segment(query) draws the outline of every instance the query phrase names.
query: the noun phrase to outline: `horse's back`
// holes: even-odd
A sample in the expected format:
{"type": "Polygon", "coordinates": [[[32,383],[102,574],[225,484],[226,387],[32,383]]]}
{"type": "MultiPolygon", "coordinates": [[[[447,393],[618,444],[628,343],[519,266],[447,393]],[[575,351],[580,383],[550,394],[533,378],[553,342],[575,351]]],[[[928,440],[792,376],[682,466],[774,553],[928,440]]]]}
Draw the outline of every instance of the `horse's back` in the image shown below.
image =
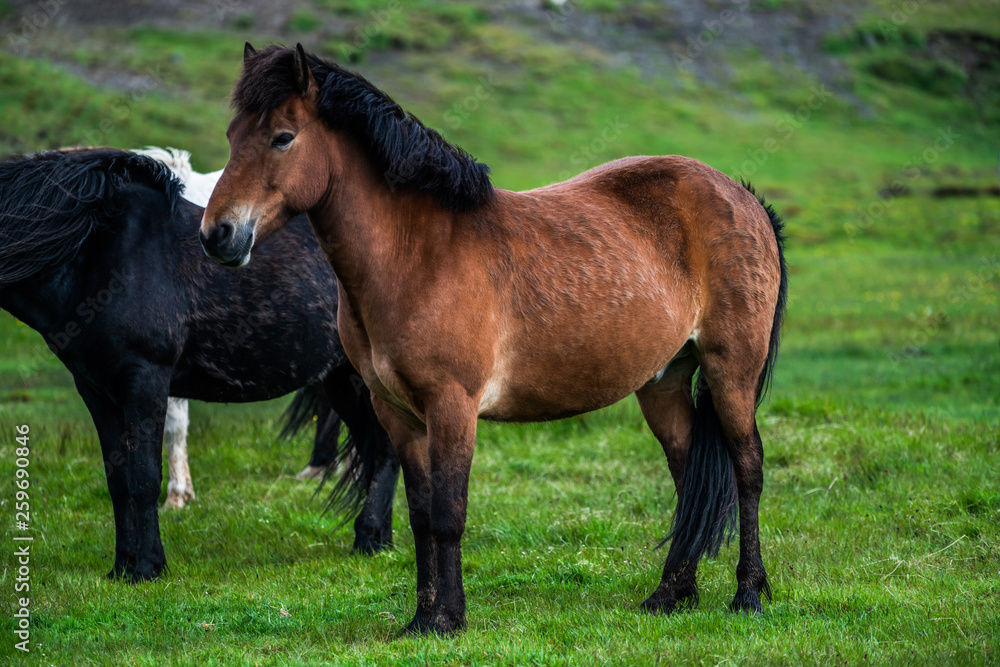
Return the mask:
{"type": "Polygon", "coordinates": [[[703,162],[682,156],[624,158],[599,166],[563,183],[526,193],[546,200],[555,197],[580,201],[593,200],[603,213],[593,219],[604,228],[593,232],[617,235],[628,229],[639,245],[652,244],[669,271],[671,280],[701,294],[699,306],[737,295],[752,285],[763,305],[765,293],[776,294],[780,269],[777,243],[771,220],[763,205],[748,188],[703,162]]]}

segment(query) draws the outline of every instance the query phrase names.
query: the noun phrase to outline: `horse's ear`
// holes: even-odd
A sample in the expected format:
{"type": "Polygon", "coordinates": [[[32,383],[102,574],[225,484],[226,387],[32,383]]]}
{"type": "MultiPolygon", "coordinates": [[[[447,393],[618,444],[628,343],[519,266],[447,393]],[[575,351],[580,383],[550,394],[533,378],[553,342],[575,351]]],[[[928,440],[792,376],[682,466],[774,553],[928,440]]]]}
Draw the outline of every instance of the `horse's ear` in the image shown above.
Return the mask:
{"type": "Polygon", "coordinates": [[[310,89],[311,85],[315,85],[314,79],[308,64],[308,58],[301,43],[297,43],[294,55],[294,67],[297,85],[300,95],[306,96],[310,89]]]}
{"type": "Polygon", "coordinates": [[[249,61],[252,56],[256,55],[257,51],[247,40],[244,47],[243,61],[245,65],[249,61]]]}

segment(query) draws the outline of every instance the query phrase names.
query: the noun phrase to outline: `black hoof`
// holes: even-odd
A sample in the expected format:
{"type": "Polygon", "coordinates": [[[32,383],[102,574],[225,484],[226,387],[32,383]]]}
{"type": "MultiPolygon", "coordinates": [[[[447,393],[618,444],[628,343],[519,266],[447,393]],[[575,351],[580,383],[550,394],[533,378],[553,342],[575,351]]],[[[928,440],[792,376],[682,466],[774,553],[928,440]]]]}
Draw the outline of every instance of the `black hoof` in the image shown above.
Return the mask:
{"type": "Polygon", "coordinates": [[[380,531],[366,534],[357,534],[353,546],[354,551],[364,555],[373,555],[385,549],[393,546],[391,531],[386,534],[380,531]]]}
{"type": "Polygon", "coordinates": [[[697,587],[681,591],[676,591],[660,587],[644,602],[639,606],[644,612],[667,615],[682,609],[696,609],[700,602],[697,587]]]}
{"type": "Polygon", "coordinates": [[[652,614],[669,615],[676,611],[676,601],[672,600],[663,600],[654,595],[652,595],[640,605],[640,609],[645,612],[652,614]]]}
{"type": "Polygon", "coordinates": [[[755,615],[763,612],[759,594],[757,590],[751,589],[738,590],[733,600],[730,605],[730,609],[734,612],[739,613],[746,613],[749,615],[755,615]]]}
{"type": "Polygon", "coordinates": [[[136,568],[136,558],[133,554],[132,556],[120,556],[116,557],[115,562],[111,570],[107,573],[106,578],[110,580],[128,580],[132,578],[136,568]]]}
{"type": "Polygon", "coordinates": [[[429,633],[430,623],[425,621],[418,616],[416,616],[403,628],[402,633],[406,635],[412,635],[417,636],[424,635],[429,633]]]}
{"type": "Polygon", "coordinates": [[[441,613],[436,613],[431,620],[426,620],[419,614],[404,628],[403,633],[408,635],[425,636],[433,635],[444,636],[453,636],[466,628],[465,616],[457,617],[441,613]]]}
{"type": "Polygon", "coordinates": [[[153,566],[151,565],[143,567],[141,566],[136,568],[134,575],[133,583],[157,580],[165,570],[165,566],[153,566]]]}
{"type": "Polygon", "coordinates": [[[131,584],[136,584],[157,579],[166,569],[165,563],[151,563],[147,562],[138,564],[132,563],[128,564],[120,569],[117,564],[107,576],[108,579],[119,580],[131,584]]]}

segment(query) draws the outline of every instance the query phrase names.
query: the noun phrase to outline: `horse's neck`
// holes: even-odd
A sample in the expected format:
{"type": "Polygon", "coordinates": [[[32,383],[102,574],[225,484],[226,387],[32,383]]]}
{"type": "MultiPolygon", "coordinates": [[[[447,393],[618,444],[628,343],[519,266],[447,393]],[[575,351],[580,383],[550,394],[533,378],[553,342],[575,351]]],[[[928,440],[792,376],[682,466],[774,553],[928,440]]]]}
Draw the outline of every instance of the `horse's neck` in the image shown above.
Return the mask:
{"type": "Polygon", "coordinates": [[[388,182],[373,170],[355,169],[321,205],[309,214],[315,232],[339,280],[350,298],[362,295],[381,301],[405,291],[405,287],[413,283],[413,273],[418,272],[425,277],[428,270],[433,270],[433,257],[445,244],[456,221],[456,215],[440,207],[433,195],[420,191],[392,189],[388,182]]]}

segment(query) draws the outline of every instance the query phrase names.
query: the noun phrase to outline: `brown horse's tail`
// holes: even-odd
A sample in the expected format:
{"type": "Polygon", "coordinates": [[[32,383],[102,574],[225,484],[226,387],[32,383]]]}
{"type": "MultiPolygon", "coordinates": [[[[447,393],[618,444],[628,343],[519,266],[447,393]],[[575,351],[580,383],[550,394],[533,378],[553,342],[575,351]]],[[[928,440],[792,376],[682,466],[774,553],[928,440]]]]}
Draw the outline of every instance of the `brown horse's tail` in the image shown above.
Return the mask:
{"type": "MultiPolygon", "coordinates": [[[[679,571],[687,562],[696,563],[703,556],[715,556],[724,540],[728,542],[737,529],[738,497],[735,476],[720,419],[715,409],[711,391],[700,371],[693,388],[694,411],[689,452],[677,504],[672,530],[660,545],[672,540],[667,559],[667,567],[679,571]]],[[[784,256],[783,224],[773,208],[757,197],[770,220],[777,244],[780,276],[779,291],[770,334],[767,358],[758,380],[756,400],[758,405],[768,390],[777,356],[781,329],[785,314],[787,298],[787,271],[784,256]]],[[[752,195],[757,196],[749,183],[741,183],[752,195]]]]}

